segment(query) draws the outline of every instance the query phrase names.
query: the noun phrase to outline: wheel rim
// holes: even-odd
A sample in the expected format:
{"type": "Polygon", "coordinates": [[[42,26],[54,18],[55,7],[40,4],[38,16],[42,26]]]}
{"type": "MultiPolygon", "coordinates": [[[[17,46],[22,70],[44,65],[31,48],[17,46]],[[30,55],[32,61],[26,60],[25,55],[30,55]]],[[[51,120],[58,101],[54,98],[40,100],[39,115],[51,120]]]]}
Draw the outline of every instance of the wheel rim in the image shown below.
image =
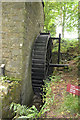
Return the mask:
{"type": "Polygon", "coordinates": [[[52,49],[51,51],[52,41],[50,39],[50,35],[48,35],[50,34],[46,35],[42,34],[44,35],[39,35],[36,39],[33,47],[32,54],[32,68],[31,73],[32,81],[32,85],[34,93],[39,93],[43,91],[41,89],[43,84],[44,84],[43,80],[47,78],[46,77],[50,74],[51,71],[49,67],[49,63],[52,55],[52,51],[51,53],[52,49]]]}

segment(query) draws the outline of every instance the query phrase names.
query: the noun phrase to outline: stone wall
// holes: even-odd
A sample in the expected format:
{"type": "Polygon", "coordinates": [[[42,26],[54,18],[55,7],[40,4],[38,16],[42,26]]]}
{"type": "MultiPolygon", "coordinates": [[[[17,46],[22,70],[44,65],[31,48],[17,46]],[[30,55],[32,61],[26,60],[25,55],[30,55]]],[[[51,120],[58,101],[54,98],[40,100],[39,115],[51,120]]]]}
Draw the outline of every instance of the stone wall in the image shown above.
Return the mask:
{"type": "Polygon", "coordinates": [[[43,22],[44,18],[43,9],[42,3],[38,2],[39,3],[30,2],[32,3],[26,3],[25,6],[25,11],[26,9],[25,13],[24,17],[25,15],[25,23],[24,21],[25,25],[24,24],[25,28],[24,36],[23,49],[23,54],[22,52],[23,56],[23,63],[22,61],[23,65],[23,76],[22,74],[23,78],[23,83],[24,81],[23,85],[22,96],[23,100],[22,98],[22,103],[26,103],[26,99],[29,99],[29,93],[31,89],[32,85],[31,87],[31,60],[32,46],[34,42],[35,39],[41,30],[43,30],[43,24],[44,20],[43,22]],[[28,88],[27,92],[26,89],[26,88],[28,88]],[[28,81],[30,82],[27,82],[28,81]]]}
{"type": "Polygon", "coordinates": [[[5,69],[6,75],[7,75],[11,77],[16,77],[21,78],[22,66],[22,47],[23,41],[24,25],[24,11],[25,3],[9,3],[5,2],[7,3],[2,3],[2,32],[3,30],[2,37],[2,54],[3,62],[6,66],[5,67],[6,71],[5,69]]]}
{"type": "MultiPolygon", "coordinates": [[[[0,66],[2,62],[2,33],[1,35],[2,29],[2,3],[0,1],[0,66]]],[[[0,70],[0,76],[1,74],[1,68],[0,70]]]]}
{"type": "Polygon", "coordinates": [[[31,97],[33,93],[31,79],[31,58],[32,46],[35,39],[41,30],[43,30],[44,15],[43,11],[43,7],[41,2],[7,2],[3,2],[2,5],[2,41],[2,63],[6,64],[5,65],[5,74],[10,77],[13,77],[22,79],[21,100],[22,104],[29,104],[31,97]]]}
{"type": "MultiPolygon", "coordinates": [[[[0,0],[0,66],[2,62],[2,33],[1,35],[2,31],[2,4],[0,0]]],[[[2,100],[0,95],[0,119],[2,115],[2,100]]],[[[0,77],[1,75],[1,68],[0,70],[0,77]]],[[[0,85],[1,85],[1,84],[0,83],[0,85]]],[[[0,92],[0,94],[1,94],[1,93],[0,92]]]]}

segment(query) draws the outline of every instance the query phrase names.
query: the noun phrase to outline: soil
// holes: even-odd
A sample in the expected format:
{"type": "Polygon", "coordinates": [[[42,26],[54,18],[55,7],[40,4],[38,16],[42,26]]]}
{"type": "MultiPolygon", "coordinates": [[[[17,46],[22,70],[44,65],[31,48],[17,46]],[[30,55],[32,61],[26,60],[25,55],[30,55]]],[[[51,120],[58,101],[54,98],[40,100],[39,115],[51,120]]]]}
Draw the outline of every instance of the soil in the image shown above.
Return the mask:
{"type": "Polygon", "coordinates": [[[60,80],[55,83],[53,83],[51,84],[52,94],[55,94],[54,101],[53,105],[50,107],[50,111],[46,113],[46,117],[49,118],[77,118],[77,114],[73,113],[74,114],[66,113],[64,112],[66,111],[60,112],[59,110],[61,107],[64,101],[64,93],[65,95],[69,94],[71,94],[66,91],[67,89],[67,85],[68,83],[74,85],[78,85],[78,81],[79,79],[77,74],[78,70],[77,65],[77,61],[75,60],[70,60],[72,61],[68,61],[69,67],[68,69],[60,68],[56,69],[55,72],[56,70],[55,74],[56,76],[60,76],[61,78],[61,80],[60,80]]]}

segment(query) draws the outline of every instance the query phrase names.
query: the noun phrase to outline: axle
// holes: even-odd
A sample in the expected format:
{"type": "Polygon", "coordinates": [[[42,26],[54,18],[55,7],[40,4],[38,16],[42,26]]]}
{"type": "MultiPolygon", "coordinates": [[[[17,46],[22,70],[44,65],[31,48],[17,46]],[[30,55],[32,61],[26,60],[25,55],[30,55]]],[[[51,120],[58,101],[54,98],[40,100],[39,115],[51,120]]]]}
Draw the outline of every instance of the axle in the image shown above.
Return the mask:
{"type": "Polygon", "coordinates": [[[68,67],[68,64],[55,64],[49,63],[49,67],[68,67]]]}

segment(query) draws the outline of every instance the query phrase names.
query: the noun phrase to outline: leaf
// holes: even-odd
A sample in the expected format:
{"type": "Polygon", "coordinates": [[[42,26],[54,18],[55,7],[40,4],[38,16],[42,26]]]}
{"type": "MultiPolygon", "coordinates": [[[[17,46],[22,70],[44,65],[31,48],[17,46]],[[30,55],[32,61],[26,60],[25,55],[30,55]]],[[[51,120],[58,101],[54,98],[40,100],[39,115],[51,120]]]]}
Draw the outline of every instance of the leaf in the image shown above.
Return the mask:
{"type": "Polygon", "coordinates": [[[17,106],[14,106],[13,110],[15,111],[17,108],[17,106]]]}
{"type": "Polygon", "coordinates": [[[36,115],[34,112],[33,114],[29,114],[25,117],[30,118],[37,116],[36,115]]]}
{"type": "Polygon", "coordinates": [[[42,111],[42,115],[43,114],[48,111],[50,111],[50,109],[45,109],[42,111]]]}
{"type": "Polygon", "coordinates": [[[64,112],[61,112],[61,114],[64,114],[64,112]]]}
{"type": "Polygon", "coordinates": [[[52,34],[55,35],[55,33],[57,26],[63,26],[63,32],[64,34],[64,29],[67,31],[73,31],[73,27],[74,29],[78,24],[78,2],[45,2],[44,10],[45,16],[45,24],[44,22],[45,26],[45,32],[51,31],[50,32],[52,36],[52,34]],[[74,28],[73,23],[73,21],[75,26],[74,28]],[[54,22],[54,26],[53,24],[54,22]]]}
{"type": "Polygon", "coordinates": [[[14,105],[13,101],[10,106],[10,111],[14,105]]]}
{"type": "Polygon", "coordinates": [[[29,118],[26,116],[21,116],[17,118],[17,120],[21,118],[24,119],[25,118],[29,118]]]}
{"type": "Polygon", "coordinates": [[[31,112],[38,112],[37,108],[33,105],[30,109],[31,110],[33,111],[31,112]]]}

